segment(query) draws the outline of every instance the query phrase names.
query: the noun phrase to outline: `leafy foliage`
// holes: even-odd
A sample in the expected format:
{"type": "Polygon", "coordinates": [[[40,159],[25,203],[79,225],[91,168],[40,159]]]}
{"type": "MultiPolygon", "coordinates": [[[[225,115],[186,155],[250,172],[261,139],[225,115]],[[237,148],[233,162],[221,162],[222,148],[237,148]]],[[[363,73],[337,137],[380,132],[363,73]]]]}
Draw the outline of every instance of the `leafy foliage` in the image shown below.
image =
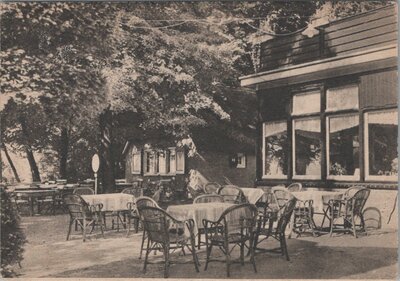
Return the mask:
{"type": "Polygon", "coordinates": [[[15,276],[12,266],[18,263],[22,260],[23,246],[26,241],[23,233],[19,226],[19,218],[17,213],[14,207],[11,202],[10,195],[1,188],[0,189],[0,195],[1,203],[0,207],[1,211],[0,213],[1,221],[1,277],[11,277],[15,276]]]}

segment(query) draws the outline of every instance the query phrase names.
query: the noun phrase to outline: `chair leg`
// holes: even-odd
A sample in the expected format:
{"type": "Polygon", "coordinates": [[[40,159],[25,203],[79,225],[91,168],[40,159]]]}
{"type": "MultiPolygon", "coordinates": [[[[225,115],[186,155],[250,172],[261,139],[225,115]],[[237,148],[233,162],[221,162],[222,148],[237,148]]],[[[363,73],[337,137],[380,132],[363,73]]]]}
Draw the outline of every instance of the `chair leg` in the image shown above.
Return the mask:
{"type": "Polygon", "coordinates": [[[206,251],[207,253],[206,258],[206,262],[204,270],[206,271],[208,266],[209,260],[211,253],[213,245],[211,244],[212,245],[207,245],[206,248],[207,248],[206,251]]]}
{"type": "Polygon", "coordinates": [[[86,240],[86,228],[87,224],[86,226],[86,221],[84,217],[83,221],[82,225],[83,223],[83,242],[87,241],[86,240]]]}
{"type": "Polygon", "coordinates": [[[201,237],[201,233],[199,229],[198,231],[198,248],[200,251],[201,237]]]}
{"type": "Polygon", "coordinates": [[[165,260],[164,273],[164,278],[168,278],[169,276],[169,247],[170,246],[166,245],[164,247],[164,256],[165,260]]]}
{"type": "Polygon", "coordinates": [[[225,248],[226,261],[227,269],[227,277],[230,277],[230,256],[229,249],[229,245],[226,241],[225,245],[226,243],[225,248]]]}
{"type": "Polygon", "coordinates": [[[240,258],[241,264],[243,267],[244,263],[244,243],[243,241],[240,245],[240,258]]]}
{"type": "Polygon", "coordinates": [[[139,259],[143,258],[142,257],[142,255],[145,239],[145,232],[143,229],[142,241],[140,250],[140,254],[139,259]]]}
{"type": "Polygon", "coordinates": [[[127,226],[126,229],[127,227],[127,232],[126,237],[130,236],[129,235],[131,224],[131,219],[129,215],[128,218],[127,226]]]}
{"type": "Polygon", "coordinates": [[[143,273],[146,273],[147,262],[150,249],[150,242],[148,239],[147,244],[147,246],[146,251],[144,264],[143,271],[143,273]]]}
{"type": "Polygon", "coordinates": [[[198,258],[196,252],[196,247],[194,241],[195,240],[191,241],[191,250],[195,267],[196,272],[199,272],[199,263],[198,258]]]}
{"type": "Polygon", "coordinates": [[[71,219],[69,223],[69,226],[66,240],[67,240],[68,242],[69,238],[71,232],[72,224],[75,222],[71,219]]]}
{"type": "Polygon", "coordinates": [[[286,241],[285,235],[281,235],[280,239],[282,244],[283,249],[281,250],[284,251],[284,255],[286,256],[287,261],[291,261],[290,260],[288,253],[286,241]]]}
{"type": "Polygon", "coordinates": [[[357,238],[356,228],[356,224],[354,215],[355,214],[351,213],[351,221],[353,233],[354,237],[357,238]]]}
{"type": "MultiPolygon", "coordinates": [[[[257,273],[257,270],[255,260],[255,247],[250,247],[250,261],[252,262],[253,266],[254,272],[257,273]]],[[[251,246],[253,244],[254,234],[253,236],[250,240],[249,242],[251,246]]]]}

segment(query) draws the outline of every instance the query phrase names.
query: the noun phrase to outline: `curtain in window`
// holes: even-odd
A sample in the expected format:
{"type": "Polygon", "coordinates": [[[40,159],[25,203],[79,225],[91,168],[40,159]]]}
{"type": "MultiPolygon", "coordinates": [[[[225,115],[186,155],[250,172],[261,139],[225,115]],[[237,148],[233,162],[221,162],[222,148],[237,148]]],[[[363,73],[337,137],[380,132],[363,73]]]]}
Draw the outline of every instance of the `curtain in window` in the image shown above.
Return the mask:
{"type": "Polygon", "coordinates": [[[294,95],[293,98],[293,105],[292,114],[295,115],[314,113],[320,112],[321,109],[320,104],[320,92],[318,91],[312,91],[314,92],[303,93],[294,95]]]}
{"type": "Polygon", "coordinates": [[[359,109],[358,89],[358,85],[354,84],[348,86],[329,89],[327,91],[327,111],[341,110],[346,109],[359,109]]]}
{"type": "Polygon", "coordinates": [[[284,133],[286,133],[287,128],[287,124],[286,121],[281,121],[279,122],[272,122],[264,123],[264,137],[267,137],[276,135],[284,133]]]}

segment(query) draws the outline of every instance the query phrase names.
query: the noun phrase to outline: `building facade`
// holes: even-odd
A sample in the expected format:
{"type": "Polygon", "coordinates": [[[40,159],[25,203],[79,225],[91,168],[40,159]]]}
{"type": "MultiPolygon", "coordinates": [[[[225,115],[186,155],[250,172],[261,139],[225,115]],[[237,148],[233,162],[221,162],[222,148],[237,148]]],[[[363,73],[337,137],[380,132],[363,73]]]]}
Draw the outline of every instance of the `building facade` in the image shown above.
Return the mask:
{"type": "Polygon", "coordinates": [[[362,185],[375,190],[387,190],[386,196],[393,198],[387,205],[393,208],[393,199],[397,195],[398,165],[397,140],[398,136],[398,124],[397,31],[397,6],[389,6],[332,22],[316,28],[314,36],[310,37],[299,33],[266,41],[257,48],[259,63],[256,73],[241,78],[241,86],[252,87],[256,90],[259,103],[259,117],[257,144],[257,160],[256,184],[267,186],[300,182],[306,187],[333,189],[347,188],[354,185],[362,185]]]}

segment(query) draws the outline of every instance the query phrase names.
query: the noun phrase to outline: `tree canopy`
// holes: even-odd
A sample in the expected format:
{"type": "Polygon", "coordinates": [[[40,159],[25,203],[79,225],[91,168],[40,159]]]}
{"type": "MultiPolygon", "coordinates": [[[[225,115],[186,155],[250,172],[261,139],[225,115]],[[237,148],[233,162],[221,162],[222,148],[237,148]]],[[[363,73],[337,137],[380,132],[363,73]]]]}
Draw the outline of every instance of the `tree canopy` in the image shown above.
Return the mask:
{"type": "MultiPolygon", "coordinates": [[[[336,17],[367,10],[382,5],[384,1],[363,2],[353,1],[336,2],[312,1],[222,1],[218,2],[133,2],[109,3],[99,2],[77,3],[69,2],[1,3],[1,37],[2,41],[0,78],[2,95],[1,107],[3,140],[15,150],[25,153],[30,160],[31,168],[35,161],[33,152],[54,151],[54,164],[58,167],[60,176],[84,176],[88,169],[89,158],[100,142],[102,128],[98,118],[108,111],[114,114],[134,113],[131,123],[143,140],[161,134],[166,139],[179,139],[191,134],[200,128],[220,128],[229,138],[249,142],[248,132],[253,130],[256,119],[255,94],[239,87],[238,77],[253,72],[252,47],[256,38],[273,33],[281,34],[295,31],[305,27],[320,14],[336,17]]],[[[113,136],[117,141],[128,137],[129,130],[121,135],[113,136]]]]}

